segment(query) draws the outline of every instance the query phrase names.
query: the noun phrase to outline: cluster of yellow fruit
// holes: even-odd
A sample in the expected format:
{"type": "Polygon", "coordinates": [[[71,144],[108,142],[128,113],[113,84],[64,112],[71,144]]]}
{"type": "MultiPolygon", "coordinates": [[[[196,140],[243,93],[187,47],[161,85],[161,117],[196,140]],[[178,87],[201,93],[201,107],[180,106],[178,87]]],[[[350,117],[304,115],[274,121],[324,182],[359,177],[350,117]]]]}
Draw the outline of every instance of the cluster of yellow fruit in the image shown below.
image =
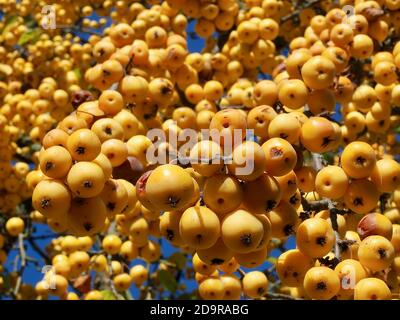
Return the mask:
{"type": "Polygon", "coordinates": [[[0,235],[0,264],[6,261],[9,244],[24,231],[26,221],[48,224],[53,231],[68,234],[52,240],[49,251],[52,268],[35,287],[20,285],[16,298],[57,296],[63,299],[104,299],[104,293],[90,285],[87,275],[91,270],[107,278],[118,295],[127,291],[133,283],[139,288],[150,279],[157,281],[145,266],[128,266],[136,258],[169,270],[160,260],[162,248],[157,240],[164,238],[181,251],[193,255],[192,264],[201,299],[268,298],[279,292],[293,298],[316,299],[392,299],[399,294],[400,264],[400,164],[394,159],[400,150],[395,130],[399,125],[400,85],[398,79],[400,64],[400,44],[396,42],[400,24],[400,0],[295,2],[284,0],[229,0],[105,1],[61,1],[54,4],[56,22],[62,29],[35,31],[25,25],[27,18],[40,25],[44,20],[41,9],[48,1],[0,1],[1,7],[7,16],[19,13],[19,17],[1,22],[0,72],[7,77],[0,80],[0,160],[0,211],[14,215],[6,223],[4,237],[0,235]],[[246,271],[241,268],[261,268],[278,242],[282,247],[293,235],[297,247],[281,253],[275,265],[276,282],[270,290],[271,272],[246,271]],[[91,35],[87,42],[61,30],[66,26],[96,28],[107,25],[107,19],[91,19],[93,13],[113,19],[102,35],[91,35]],[[188,25],[193,20],[195,34],[207,40],[203,52],[190,52],[188,25]],[[32,195],[33,212],[20,218],[17,206],[32,195]],[[27,136],[43,148],[36,152],[20,140],[27,136]],[[10,163],[17,157],[32,160],[38,167],[31,172],[26,162],[10,163]],[[217,132],[217,138],[204,137],[202,130],[217,132]],[[271,75],[270,80],[259,80],[260,72],[271,75]],[[161,142],[152,129],[168,137],[161,142]],[[335,111],[343,115],[340,121],[332,119],[335,111]],[[353,6],[354,12],[349,14],[344,6],[353,6]],[[80,295],[68,291],[71,284],[80,295]],[[92,253],[91,247],[100,247],[100,252],[92,253]],[[284,45],[290,50],[285,54],[280,51],[284,45]],[[164,154],[167,162],[156,162],[164,154]],[[193,137],[194,143],[183,147],[193,137]],[[191,129],[195,136],[186,136],[191,129]]]}
{"type": "MultiPolygon", "coordinates": [[[[91,285],[91,279],[88,273],[93,271],[99,274],[103,274],[110,278],[115,288],[119,292],[124,292],[133,284],[139,288],[148,279],[149,273],[147,268],[139,264],[133,266],[129,269],[127,264],[137,257],[138,253],[138,249],[132,245],[131,241],[122,242],[119,236],[109,234],[102,239],[102,253],[88,254],[93,245],[93,238],[87,236],[83,237],[76,237],[69,235],[63,237],[59,237],[53,240],[49,249],[52,253],[51,265],[52,269],[47,272],[43,280],[36,284],[35,291],[39,299],[45,299],[50,295],[57,296],[62,299],[71,300],[79,300],[80,298],[76,292],[67,290],[70,282],[81,295],[84,300],[102,300],[104,297],[100,290],[92,290],[91,285]],[[116,257],[119,255],[126,260],[111,259],[110,256],[116,257]]],[[[145,257],[149,254],[144,252],[145,257]]]]}

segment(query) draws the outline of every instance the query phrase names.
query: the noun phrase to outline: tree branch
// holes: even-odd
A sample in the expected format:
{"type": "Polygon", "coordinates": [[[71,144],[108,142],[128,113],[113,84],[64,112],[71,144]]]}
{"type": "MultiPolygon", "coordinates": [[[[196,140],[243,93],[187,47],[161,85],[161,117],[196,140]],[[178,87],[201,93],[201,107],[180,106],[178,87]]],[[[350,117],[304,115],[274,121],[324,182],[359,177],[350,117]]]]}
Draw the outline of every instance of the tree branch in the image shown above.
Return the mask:
{"type": "Polygon", "coordinates": [[[48,255],[44,252],[32,238],[28,238],[28,241],[29,243],[36,252],[45,260],[46,264],[51,264],[51,260],[48,255]]]}
{"type": "MultiPolygon", "coordinates": [[[[297,17],[301,12],[303,9],[311,7],[323,1],[324,0],[312,0],[308,2],[307,2],[304,4],[298,9],[294,11],[290,14],[285,16],[280,19],[280,23],[282,24],[297,17]]],[[[299,2],[302,3],[303,1],[299,2]]]]}
{"type": "Polygon", "coordinates": [[[26,254],[24,246],[24,236],[21,232],[18,236],[19,255],[20,257],[21,264],[20,268],[18,272],[18,276],[14,290],[13,294],[14,294],[15,297],[18,294],[22,284],[22,277],[25,270],[26,264],[26,254]]]}

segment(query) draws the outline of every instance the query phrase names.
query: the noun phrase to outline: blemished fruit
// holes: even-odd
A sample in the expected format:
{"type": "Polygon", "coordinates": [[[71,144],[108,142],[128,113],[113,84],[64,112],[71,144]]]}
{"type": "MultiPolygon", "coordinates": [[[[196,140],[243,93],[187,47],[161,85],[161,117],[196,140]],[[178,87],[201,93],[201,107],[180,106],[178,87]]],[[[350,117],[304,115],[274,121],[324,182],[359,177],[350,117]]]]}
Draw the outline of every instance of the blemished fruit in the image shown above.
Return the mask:
{"type": "Polygon", "coordinates": [[[390,240],[392,239],[393,227],[392,222],[385,216],[381,214],[377,213],[371,213],[364,216],[360,221],[357,227],[357,231],[361,239],[363,239],[371,235],[379,235],[384,237],[390,240]]]}
{"type": "Polygon", "coordinates": [[[296,249],[291,249],[280,255],[276,263],[276,269],[279,276],[283,284],[288,286],[295,287],[302,286],[306,272],[312,267],[314,266],[314,260],[311,258],[303,254],[300,250],[296,249]]]}

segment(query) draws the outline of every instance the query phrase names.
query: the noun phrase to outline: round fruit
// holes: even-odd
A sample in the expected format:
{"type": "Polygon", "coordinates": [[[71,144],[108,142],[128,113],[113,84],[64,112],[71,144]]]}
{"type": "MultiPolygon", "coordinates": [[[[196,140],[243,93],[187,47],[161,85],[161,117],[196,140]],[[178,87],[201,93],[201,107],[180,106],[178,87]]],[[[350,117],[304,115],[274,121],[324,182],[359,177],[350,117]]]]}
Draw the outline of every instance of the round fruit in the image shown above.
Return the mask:
{"type": "Polygon", "coordinates": [[[80,236],[94,235],[102,230],[105,224],[106,218],[106,208],[103,202],[100,197],[94,197],[92,198],[74,198],[71,203],[71,207],[68,213],[68,220],[69,226],[71,230],[75,235],[80,236]]]}
{"type": "Polygon", "coordinates": [[[68,174],[67,178],[67,182],[69,187],[74,194],[80,197],[84,198],[88,198],[93,197],[99,195],[102,191],[104,187],[105,181],[104,173],[100,166],[92,162],[87,162],[83,161],[77,163],[72,166],[68,174]]]}
{"type": "Polygon", "coordinates": [[[243,204],[250,212],[259,213],[265,213],[270,211],[274,209],[280,203],[282,195],[279,185],[274,177],[273,177],[265,173],[256,180],[245,183],[243,189],[244,191],[243,204]]]}
{"type": "Polygon", "coordinates": [[[207,179],[204,186],[203,195],[203,199],[206,205],[212,210],[219,215],[223,215],[234,210],[238,208],[242,202],[243,194],[242,187],[239,182],[235,177],[227,175],[216,175],[207,179]]]}
{"type": "Polygon", "coordinates": [[[244,210],[237,210],[225,216],[222,222],[221,231],[222,240],[227,247],[234,252],[243,253],[247,253],[256,249],[263,237],[264,229],[262,222],[255,216],[249,212],[244,210]]]}
{"type": "Polygon", "coordinates": [[[319,258],[324,256],[330,252],[333,247],[335,240],[335,235],[334,231],[328,221],[324,219],[320,218],[311,218],[302,222],[299,226],[297,230],[296,239],[296,243],[299,250],[304,254],[310,257],[315,258],[319,258]]]}
{"type": "Polygon", "coordinates": [[[349,180],[346,174],[343,169],[337,166],[327,166],[322,169],[317,173],[315,181],[315,189],[321,196],[326,197],[332,199],[339,199],[343,197],[346,193],[349,184],[349,180]]]}
{"type": "Polygon", "coordinates": [[[390,241],[383,237],[378,235],[373,235],[364,239],[361,243],[358,250],[358,256],[359,260],[364,267],[366,267],[372,271],[380,271],[385,269],[390,266],[394,259],[395,253],[394,248],[390,241]]]}
{"type": "Polygon", "coordinates": [[[212,211],[206,207],[200,206],[195,206],[187,209],[182,215],[179,226],[180,235],[185,244],[197,249],[207,249],[214,245],[217,241],[220,234],[220,222],[218,216],[212,211]]]}
{"type": "Polygon", "coordinates": [[[52,146],[44,151],[40,156],[40,168],[43,173],[47,176],[54,179],[64,178],[66,176],[72,165],[72,159],[70,153],[64,148],[60,146],[52,146]]]}
{"type": "Polygon", "coordinates": [[[265,274],[259,271],[251,271],[244,276],[242,280],[243,292],[245,295],[249,297],[254,299],[259,298],[265,294],[267,292],[268,288],[268,280],[265,274]]]}
{"type": "Polygon", "coordinates": [[[376,164],[376,157],[374,151],[370,145],[364,142],[357,141],[351,143],[345,147],[341,156],[341,164],[343,169],[347,175],[353,178],[358,179],[369,177],[376,164]]]}
{"type": "Polygon", "coordinates": [[[332,298],[339,293],[340,287],[340,280],[338,275],[331,269],[327,267],[313,267],[307,271],[304,280],[304,288],[308,296],[313,299],[324,300],[328,300],[332,298]]]}
{"type": "Polygon", "coordinates": [[[184,209],[192,199],[194,191],[194,185],[192,177],[185,170],[178,166],[169,164],[160,166],[153,170],[147,180],[145,187],[145,191],[149,201],[160,211],[165,211],[184,209]]]}
{"type": "Polygon", "coordinates": [[[262,149],[264,150],[266,161],[266,169],[268,173],[274,176],[282,176],[288,173],[295,168],[297,160],[297,155],[295,150],[290,143],[285,140],[281,138],[271,138],[262,145],[262,149]]]}
{"type": "Polygon", "coordinates": [[[276,268],[279,278],[283,284],[291,287],[295,287],[302,286],[306,272],[314,266],[314,260],[311,258],[303,254],[300,250],[296,249],[292,249],[287,251],[280,255],[276,263],[276,268]]]}
{"type": "Polygon", "coordinates": [[[391,300],[392,296],[391,292],[386,283],[380,279],[374,278],[366,278],[359,281],[356,286],[354,290],[354,300],[391,300]]]}
{"type": "Polygon", "coordinates": [[[67,147],[73,159],[79,161],[90,161],[95,159],[99,154],[101,150],[101,143],[99,139],[96,134],[92,131],[88,129],[81,129],[76,131],[70,135],[67,141],[67,147]]]}

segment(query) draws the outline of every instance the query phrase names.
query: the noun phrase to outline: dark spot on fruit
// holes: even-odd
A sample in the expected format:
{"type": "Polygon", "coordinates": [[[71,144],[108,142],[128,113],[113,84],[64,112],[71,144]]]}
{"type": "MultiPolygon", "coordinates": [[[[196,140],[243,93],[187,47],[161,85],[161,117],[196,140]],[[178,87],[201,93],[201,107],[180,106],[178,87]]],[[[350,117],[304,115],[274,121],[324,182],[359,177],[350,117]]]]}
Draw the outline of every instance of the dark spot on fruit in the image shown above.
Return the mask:
{"type": "Polygon", "coordinates": [[[89,222],[86,223],[85,222],[83,226],[85,230],[89,232],[93,227],[93,225],[89,222]]]}
{"type": "Polygon", "coordinates": [[[77,147],[75,151],[77,154],[81,154],[80,155],[85,153],[85,148],[81,146],[79,147],[77,147]]]}
{"type": "Polygon", "coordinates": [[[250,246],[252,243],[252,238],[251,234],[243,234],[240,238],[240,242],[245,246],[250,246]]]}
{"type": "Polygon", "coordinates": [[[295,277],[295,278],[299,276],[298,272],[293,272],[293,277],[295,277]]]}
{"type": "Polygon", "coordinates": [[[107,204],[107,208],[111,211],[115,210],[116,204],[112,202],[108,202],[107,204]]]}
{"type": "Polygon", "coordinates": [[[362,206],[363,204],[363,199],[358,197],[356,197],[355,199],[354,197],[353,204],[356,206],[362,206]]]}
{"type": "Polygon", "coordinates": [[[284,133],[281,133],[279,136],[281,137],[279,138],[286,139],[288,138],[288,135],[284,133]]]}
{"type": "Polygon", "coordinates": [[[92,181],[84,181],[83,184],[84,188],[92,188],[93,184],[92,181]]]}
{"type": "Polygon", "coordinates": [[[164,95],[168,94],[172,92],[172,89],[168,86],[163,86],[161,89],[161,93],[164,95]]]}
{"type": "Polygon", "coordinates": [[[43,198],[40,203],[41,208],[44,209],[45,209],[51,206],[51,200],[47,198],[43,198]]]}
{"type": "Polygon", "coordinates": [[[360,156],[355,159],[355,163],[358,165],[363,165],[366,161],[366,159],[360,156]]]}
{"type": "Polygon", "coordinates": [[[316,242],[318,245],[323,246],[326,244],[326,237],[318,237],[316,240],[316,242]]]}
{"type": "Polygon", "coordinates": [[[265,209],[267,210],[265,211],[269,211],[273,209],[274,207],[275,209],[276,204],[277,204],[275,200],[267,200],[265,209]]]}
{"type": "Polygon", "coordinates": [[[201,234],[197,234],[195,237],[198,243],[200,243],[202,241],[203,237],[201,234]]]}
{"type": "Polygon", "coordinates": [[[112,131],[110,127],[106,127],[104,131],[107,135],[111,135],[112,133],[112,131]]]}
{"type": "Polygon", "coordinates": [[[45,166],[45,170],[46,172],[50,170],[54,167],[54,164],[51,162],[47,162],[45,166]]]}
{"type": "Polygon", "coordinates": [[[174,238],[174,231],[170,229],[166,229],[166,236],[167,240],[172,241],[174,238]]]}
{"type": "Polygon", "coordinates": [[[318,282],[316,286],[316,289],[319,290],[326,290],[327,288],[326,284],[325,283],[321,281],[322,282],[318,282]]]}
{"type": "Polygon", "coordinates": [[[380,257],[380,259],[382,259],[386,258],[387,254],[386,255],[386,250],[382,248],[379,248],[378,251],[378,253],[380,257]]]}
{"type": "Polygon", "coordinates": [[[219,204],[223,204],[224,203],[224,199],[220,198],[217,200],[218,205],[219,204]]]}
{"type": "Polygon", "coordinates": [[[176,208],[176,207],[179,202],[181,200],[172,196],[170,196],[169,198],[168,196],[168,200],[167,204],[174,208],[176,208]]]}
{"type": "Polygon", "coordinates": [[[281,157],[283,154],[283,153],[282,149],[281,149],[277,147],[272,147],[274,148],[271,148],[270,152],[270,156],[273,158],[281,157]]]}

